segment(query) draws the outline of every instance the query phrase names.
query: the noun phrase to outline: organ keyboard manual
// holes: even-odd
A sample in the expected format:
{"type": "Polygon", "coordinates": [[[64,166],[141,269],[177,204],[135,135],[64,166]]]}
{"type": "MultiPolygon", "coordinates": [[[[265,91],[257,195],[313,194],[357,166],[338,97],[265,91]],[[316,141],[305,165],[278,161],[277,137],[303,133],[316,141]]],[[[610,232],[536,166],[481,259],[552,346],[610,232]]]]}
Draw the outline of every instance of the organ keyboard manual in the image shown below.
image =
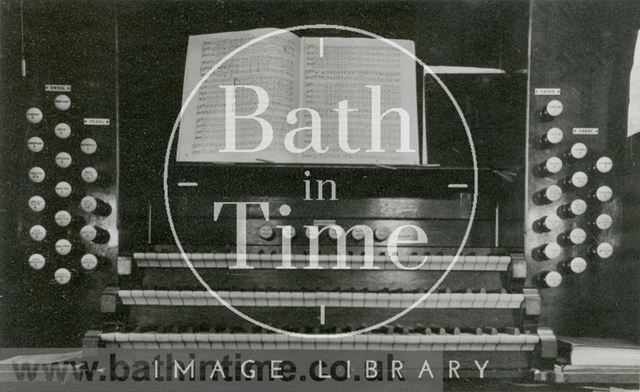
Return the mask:
{"type": "Polygon", "coordinates": [[[198,391],[259,392],[529,391],[638,390],[639,386],[640,302],[640,182],[639,159],[640,3],[636,0],[384,0],[271,0],[267,1],[175,0],[0,0],[0,391],[198,391]]]}

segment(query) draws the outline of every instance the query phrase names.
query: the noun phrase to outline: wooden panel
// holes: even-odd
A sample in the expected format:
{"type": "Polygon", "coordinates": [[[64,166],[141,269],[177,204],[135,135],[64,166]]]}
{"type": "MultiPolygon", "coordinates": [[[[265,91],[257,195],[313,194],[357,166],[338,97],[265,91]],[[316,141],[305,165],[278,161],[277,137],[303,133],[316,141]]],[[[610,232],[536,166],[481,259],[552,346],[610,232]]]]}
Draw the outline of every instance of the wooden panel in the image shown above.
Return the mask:
{"type": "MultiPolygon", "coordinates": [[[[543,0],[534,0],[532,4],[532,13],[529,79],[529,116],[526,230],[525,252],[528,262],[528,285],[534,285],[533,279],[538,273],[557,269],[560,262],[576,256],[585,257],[589,265],[587,271],[577,276],[566,276],[560,289],[542,289],[542,325],[553,327],[558,334],[579,334],[610,333],[599,329],[597,320],[607,318],[610,314],[593,315],[598,301],[596,292],[605,284],[603,270],[615,270],[620,265],[624,251],[622,240],[623,224],[623,187],[624,157],[621,153],[625,134],[619,120],[626,118],[626,107],[622,103],[628,88],[629,62],[632,58],[629,43],[637,34],[637,22],[632,16],[637,5],[630,2],[562,2],[543,0]],[[559,201],[544,205],[533,203],[533,193],[560,181],[578,170],[585,171],[599,157],[605,155],[611,157],[614,163],[614,170],[607,175],[595,176],[589,172],[589,181],[583,189],[567,190],[559,201]],[[533,222],[541,217],[556,213],[559,206],[579,198],[587,200],[588,194],[604,183],[613,189],[614,198],[608,203],[589,203],[585,215],[570,219],[564,219],[559,227],[548,233],[537,233],[532,228],[533,222]],[[559,257],[546,261],[536,261],[531,255],[533,249],[542,244],[555,242],[560,233],[579,226],[588,232],[586,244],[565,248],[559,257]],[[557,174],[544,177],[535,175],[534,168],[552,156],[561,156],[576,142],[583,142],[590,149],[585,159],[569,165],[564,161],[563,169],[557,174]],[[541,148],[537,140],[551,127],[559,127],[565,133],[562,142],[553,147],[541,148]],[[586,227],[600,212],[613,216],[613,226],[605,232],[586,227]],[[541,118],[540,111],[552,99],[559,99],[564,105],[564,111],[555,118],[541,118]],[[614,248],[613,258],[605,260],[589,255],[589,249],[603,242],[610,242],[614,248]],[[536,88],[558,88],[560,95],[543,95],[534,93],[536,88]],[[597,128],[599,133],[592,135],[576,134],[575,128],[597,128]],[[619,21],[612,25],[611,20],[619,21]]],[[[617,285],[626,279],[620,276],[617,285]]]]}
{"type": "MultiPolygon", "coordinates": [[[[15,311],[12,315],[17,336],[12,345],[65,347],[80,344],[81,336],[87,329],[98,327],[101,321],[100,295],[105,285],[115,283],[115,273],[108,269],[85,275],[78,260],[86,251],[114,260],[117,253],[117,231],[116,178],[117,157],[115,54],[113,3],[109,1],[69,1],[57,4],[24,3],[24,48],[26,63],[26,78],[16,74],[10,82],[21,89],[21,94],[5,95],[16,101],[17,118],[11,128],[12,135],[19,143],[17,150],[21,159],[12,163],[16,170],[15,176],[22,185],[16,188],[19,193],[11,205],[18,219],[16,252],[12,258],[12,279],[20,283],[12,287],[15,311]],[[79,225],[70,230],[55,230],[54,214],[63,208],[90,224],[99,223],[110,231],[113,240],[108,246],[83,243],[78,237],[79,225]],[[80,211],[79,202],[85,194],[100,197],[112,205],[113,213],[107,218],[98,218],[80,211]],[[53,102],[60,92],[46,91],[45,84],[71,85],[71,91],[65,93],[71,100],[71,107],[65,112],[56,109],[53,102]],[[94,166],[101,176],[110,179],[99,186],[84,184],[80,176],[81,170],[88,165],[94,166]],[[53,280],[54,270],[63,266],[75,272],[75,282],[60,288],[53,280]],[[88,136],[96,140],[99,152],[109,151],[98,158],[82,156],[79,143],[88,136]],[[55,241],[62,238],[69,239],[77,251],[69,257],[58,256],[54,250],[55,241]],[[29,168],[35,165],[42,167],[47,174],[42,186],[33,186],[26,177],[29,168]],[[36,223],[40,223],[49,231],[44,242],[36,243],[28,237],[29,228],[36,223]],[[32,105],[41,108],[44,118],[38,125],[27,125],[24,113],[32,105]],[[26,261],[33,252],[41,252],[48,261],[44,269],[35,272],[26,261]],[[59,198],[54,191],[55,184],[63,179],[72,185],[72,194],[66,199],[59,198]],[[32,195],[41,195],[47,203],[45,210],[36,213],[29,209],[27,202],[32,195]],[[71,167],[59,169],[54,162],[55,155],[63,150],[72,156],[71,167]],[[43,151],[36,153],[28,151],[26,141],[33,136],[41,137],[45,143],[43,151]],[[63,121],[71,126],[71,135],[64,140],[55,136],[54,127],[63,121]],[[98,127],[84,125],[83,118],[109,118],[111,125],[98,127]]],[[[11,2],[11,17],[19,21],[22,4],[11,2]]],[[[20,41],[20,28],[11,32],[11,40],[20,41]]],[[[17,50],[8,56],[20,60],[21,53],[17,50]]]]}

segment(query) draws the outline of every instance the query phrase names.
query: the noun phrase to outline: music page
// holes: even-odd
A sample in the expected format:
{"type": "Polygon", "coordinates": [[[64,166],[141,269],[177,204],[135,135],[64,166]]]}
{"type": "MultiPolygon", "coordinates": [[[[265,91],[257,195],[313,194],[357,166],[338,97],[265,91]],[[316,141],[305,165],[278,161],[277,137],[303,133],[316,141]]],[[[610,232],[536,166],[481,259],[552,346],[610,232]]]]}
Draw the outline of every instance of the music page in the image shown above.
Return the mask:
{"type": "MultiPolygon", "coordinates": [[[[305,163],[323,163],[407,165],[419,165],[415,60],[388,44],[372,38],[303,38],[302,60],[301,106],[317,109],[322,119],[322,143],[328,150],[323,154],[305,153],[305,163]],[[403,109],[408,115],[408,133],[401,136],[401,116],[394,110],[382,118],[379,136],[379,148],[373,145],[375,137],[373,130],[372,111],[373,107],[378,107],[381,115],[391,108],[403,109]],[[339,118],[337,110],[340,101],[348,100],[348,116],[342,127],[348,129],[348,137],[342,132],[343,143],[340,148],[339,118]],[[379,106],[373,102],[376,88],[379,92],[379,106]],[[401,146],[404,137],[405,149],[401,146]]],[[[414,42],[406,40],[393,41],[414,54],[414,42]]]]}
{"type": "MultiPolygon", "coordinates": [[[[286,115],[297,103],[300,37],[288,32],[284,32],[256,43],[234,55],[204,81],[186,108],[181,120],[176,160],[186,162],[257,162],[261,160],[276,161],[294,157],[287,153],[282,143],[274,142],[284,138],[283,132],[287,130],[286,115]],[[265,112],[259,116],[270,123],[273,130],[273,143],[263,151],[238,153],[224,152],[228,140],[225,136],[225,110],[227,89],[219,86],[242,86],[257,86],[268,92],[268,106],[265,112]]],[[[227,55],[251,40],[277,29],[257,29],[253,30],[191,36],[188,45],[183,92],[183,103],[208,71],[227,55]]],[[[261,124],[252,119],[240,119],[236,121],[235,149],[249,151],[260,148],[260,143],[268,139],[263,134],[261,124]]],[[[235,113],[239,116],[254,113],[259,103],[257,91],[250,88],[235,88],[235,113]]]]}

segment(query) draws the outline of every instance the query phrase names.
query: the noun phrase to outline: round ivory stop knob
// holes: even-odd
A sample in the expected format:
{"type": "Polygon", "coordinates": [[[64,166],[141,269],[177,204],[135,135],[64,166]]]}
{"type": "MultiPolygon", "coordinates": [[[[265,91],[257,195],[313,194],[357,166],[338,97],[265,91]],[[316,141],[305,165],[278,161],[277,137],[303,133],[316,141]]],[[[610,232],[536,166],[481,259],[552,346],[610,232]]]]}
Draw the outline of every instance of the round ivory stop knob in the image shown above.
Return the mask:
{"type": "Polygon", "coordinates": [[[596,255],[602,259],[607,259],[611,257],[613,252],[613,248],[612,245],[606,242],[604,242],[599,244],[596,248],[596,255]]]}
{"type": "Polygon", "coordinates": [[[36,124],[41,122],[43,118],[43,116],[42,111],[38,108],[36,107],[32,107],[27,110],[26,115],[27,121],[33,124],[36,124]]]}
{"type": "Polygon", "coordinates": [[[54,104],[57,109],[62,111],[66,111],[70,108],[71,102],[70,98],[66,95],[65,94],[61,94],[57,96],[56,96],[54,100],[54,104]]]}
{"type": "Polygon", "coordinates": [[[550,288],[554,288],[559,287],[562,281],[562,277],[561,274],[555,271],[549,271],[548,273],[544,274],[543,280],[546,286],[550,288]]]}
{"type": "Polygon", "coordinates": [[[90,271],[95,269],[98,263],[98,260],[96,256],[92,254],[86,254],[82,256],[81,261],[81,265],[83,269],[90,271]]]}
{"type": "Polygon", "coordinates": [[[68,283],[71,279],[72,274],[71,273],[68,269],[64,268],[59,268],[59,269],[55,271],[54,276],[55,281],[59,284],[64,285],[68,283]]]}
{"type": "Polygon", "coordinates": [[[556,117],[560,115],[563,111],[563,105],[561,101],[557,100],[550,100],[546,105],[544,111],[545,114],[551,117],[556,117]]]}
{"type": "Polygon", "coordinates": [[[44,267],[46,262],[45,257],[41,254],[33,254],[29,257],[28,262],[29,266],[35,270],[40,270],[44,267]]]}
{"type": "Polygon", "coordinates": [[[32,152],[40,152],[43,150],[44,146],[44,141],[39,137],[36,136],[29,138],[27,143],[28,149],[32,152]]]}
{"type": "Polygon", "coordinates": [[[43,241],[46,236],[47,232],[47,230],[41,225],[35,225],[30,228],[29,233],[30,237],[35,241],[39,242],[43,241]]]}
{"type": "Polygon", "coordinates": [[[67,255],[71,252],[72,248],[72,244],[66,239],[61,239],[56,242],[55,247],[56,252],[60,255],[67,255]]]}
{"type": "Polygon", "coordinates": [[[577,274],[581,273],[585,271],[587,267],[587,263],[585,259],[581,257],[575,257],[567,263],[567,267],[569,271],[575,274],[577,274]]]}
{"type": "Polygon", "coordinates": [[[36,212],[40,212],[44,210],[46,203],[45,199],[38,195],[35,195],[30,198],[28,202],[29,207],[32,211],[36,212]]]}

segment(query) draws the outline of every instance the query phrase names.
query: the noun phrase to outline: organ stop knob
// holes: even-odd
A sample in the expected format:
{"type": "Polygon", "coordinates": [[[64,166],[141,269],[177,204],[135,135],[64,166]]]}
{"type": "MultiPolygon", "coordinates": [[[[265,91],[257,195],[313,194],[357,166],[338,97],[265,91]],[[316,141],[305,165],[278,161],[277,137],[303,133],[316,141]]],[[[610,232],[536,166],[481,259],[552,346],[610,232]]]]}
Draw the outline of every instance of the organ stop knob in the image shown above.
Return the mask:
{"type": "Polygon", "coordinates": [[[81,238],[86,241],[89,241],[100,244],[106,243],[110,240],[110,235],[108,231],[104,229],[97,226],[91,225],[86,225],[80,229],[80,234],[81,238]]]}
{"type": "Polygon", "coordinates": [[[29,207],[32,211],[36,212],[40,212],[44,210],[46,203],[45,199],[38,195],[35,195],[30,198],[28,202],[29,207]]]}
{"type": "Polygon", "coordinates": [[[563,233],[558,236],[558,243],[559,243],[565,246],[570,246],[579,245],[585,242],[587,236],[585,231],[580,228],[574,228],[563,233]]]}
{"type": "Polygon", "coordinates": [[[60,181],[62,182],[57,183],[55,187],[55,191],[58,196],[62,198],[66,198],[70,196],[72,192],[72,188],[70,184],[69,183],[65,181],[60,181]]]}
{"type": "Polygon", "coordinates": [[[68,168],[72,163],[72,158],[70,154],[66,152],[61,152],[56,155],[55,160],[56,165],[61,168],[68,168]]]}
{"type": "Polygon", "coordinates": [[[374,232],[374,236],[376,240],[381,242],[386,240],[389,236],[390,235],[390,231],[388,228],[384,227],[377,227],[374,232]]]}
{"type": "Polygon", "coordinates": [[[570,275],[573,274],[579,274],[585,271],[587,267],[587,263],[585,259],[581,257],[574,257],[567,260],[562,263],[561,268],[562,272],[570,275]]]}
{"type": "Polygon", "coordinates": [[[96,198],[91,196],[87,196],[82,199],[80,204],[83,211],[87,213],[92,213],[99,216],[106,216],[110,215],[111,211],[111,206],[103,200],[99,198],[96,198]]]}
{"type": "Polygon", "coordinates": [[[69,97],[68,96],[64,94],[59,94],[61,95],[56,96],[54,100],[54,104],[57,109],[63,111],[65,111],[69,109],[71,105],[71,101],[69,97]]]}
{"type": "Polygon", "coordinates": [[[548,159],[544,162],[536,167],[535,174],[540,177],[546,177],[557,173],[561,171],[563,166],[562,160],[555,156],[548,159]]]}
{"type": "Polygon", "coordinates": [[[72,272],[66,268],[60,268],[55,271],[54,275],[54,279],[57,283],[61,285],[65,285],[69,283],[71,281],[72,277],[72,272]]]}
{"type": "Polygon", "coordinates": [[[555,271],[544,272],[539,274],[536,278],[536,282],[539,287],[548,288],[554,288],[559,287],[562,281],[562,275],[555,271]]]}
{"type": "Polygon", "coordinates": [[[55,249],[56,253],[60,255],[65,256],[71,253],[72,247],[72,245],[70,241],[66,239],[59,239],[55,244],[55,249]]]}
{"type": "Polygon", "coordinates": [[[29,232],[30,238],[34,240],[35,241],[39,242],[43,241],[46,236],[47,232],[47,230],[41,225],[35,225],[30,228],[29,232]]]}
{"type": "Polygon", "coordinates": [[[28,260],[28,263],[31,268],[35,270],[40,270],[44,268],[46,261],[45,257],[41,254],[37,253],[31,255],[28,260]]]}
{"type": "Polygon", "coordinates": [[[86,254],[81,257],[80,263],[83,269],[89,271],[91,271],[95,269],[98,263],[98,260],[96,256],[92,254],[86,254]]]}
{"type": "Polygon", "coordinates": [[[43,118],[43,114],[41,110],[39,108],[33,107],[29,109],[28,109],[26,113],[26,115],[27,121],[33,124],[37,124],[41,122],[43,118]]]}
{"type": "Polygon", "coordinates": [[[535,202],[538,204],[549,204],[558,200],[562,197],[563,192],[561,187],[557,185],[552,185],[539,191],[535,193],[533,197],[535,202]]]}
{"type": "Polygon", "coordinates": [[[551,100],[544,106],[540,112],[541,118],[544,121],[549,121],[560,115],[563,111],[563,105],[561,101],[557,100],[551,100]]]}
{"type": "Polygon", "coordinates": [[[577,189],[582,188],[588,183],[588,175],[582,171],[578,171],[565,178],[562,183],[567,190],[573,190],[577,189]]]}
{"type": "Polygon", "coordinates": [[[71,133],[71,129],[69,125],[65,123],[60,123],[55,126],[54,131],[55,135],[59,138],[62,139],[66,139],[70,137],[71,133]]]}
{"type": "Polygon", "coordinates": [[[44,149],[44,141],[39,137],[36,136],[29,138],[27,142],[27,146],[30,151],[35,153],[40,152],[44,149]]]}
{"type": "Polygon", "coordinates": [[[603,185],[601,186],[600,186],[594,191],[590,193],[589,198],[596,201],[601,202],[607,202],[611,200],[613,196],[613,191],[609,186],[603,185]]]}
{"type": "Polygon", "coordinates": [[[36,183],[41,183],[44,181],[45,177],[45,170],[40,167],[32,167],[29,171],[28,175],[31,182],[36,183]]]}
{"type": "Polygon", "coordinates": [[[542,148],[548,148],[561,142],[563,138],[563,131],[559,128],[555,127],[550,129],[542,136],[538,140],[538,145],[542,148]]]}
{"type": "Polygon", "coordinates": [[[595,220],[590,221],[588,224],[590,228],[592,228],[600,230],[605,230],[609,229],[612,225],[613,221],[612,217],[608,214],[601,214],[597,216],[595,220]]]}
{"type": "Polygon", "coordinates": [[[613,162],[612,159],[606,156],[603,156],[597,159],[596,162],[591,165],[590,170],[591,172],[599,174],[604,174],[608,173],[612,170],[613,166],[613,162]]]}
{"type": "Polygon", "coordinates": [[[587,146],[583,143],[578,142],[572,145],[570,149],[564,154],[564,157],[568,163],[574,163],[578,161],[584,159],[587,154],[588,150],[587,146]]]}
{"type": "Polygon", "coordinates": [[[533,227],[534,231],[541,233],[542,232],[548,232],[553,230],[557,228],[562,222],[560,218],[554,214],[550,214],[552,215],[544,216],[533,223],[533,227]]]}
{"type": "Polygon", "coordinates": [[[533,250],[533,255],[534,259],[541,261],[553,259],[557,257],[561,254],[562,250],[560,246],[556,243],[547,243],[549,244],[544,244],[538,247],[533,250]]]}
{"type": "Polygon", "coordinates": [[[600,258],[601,259],[607,259],[611,257],[613,253],[613,247],[610,243],[604,242],[599,244],[596,247],[592,247],[589,252],[592,256],[596,256],[600,258]]]}
{"type": "Polygon", "coordinates": [[[83,153],[87,155],[91,155],[95,153],[97,149],[97,143],[94,139],[90,138],[86,138],[82,140],[80,144],[80,148],[83,153]]]}
{"type": "Polygon", "coordinates": [[[559,217],[566,219],[573,218],[582,215],[586,212],[587,208],[587,204],[584,200],[580,199],[576,199],[569,203],[563,205],[559,207],[557,212],[559,217]]]}
{"type": "Polygon", "coordinates": [[[275,234],[274,230],[273,229],[270,225],[264,225],[259,228],[259,234],[262,239],[266,240],[270,240],[274,238],[275,234]]]}

